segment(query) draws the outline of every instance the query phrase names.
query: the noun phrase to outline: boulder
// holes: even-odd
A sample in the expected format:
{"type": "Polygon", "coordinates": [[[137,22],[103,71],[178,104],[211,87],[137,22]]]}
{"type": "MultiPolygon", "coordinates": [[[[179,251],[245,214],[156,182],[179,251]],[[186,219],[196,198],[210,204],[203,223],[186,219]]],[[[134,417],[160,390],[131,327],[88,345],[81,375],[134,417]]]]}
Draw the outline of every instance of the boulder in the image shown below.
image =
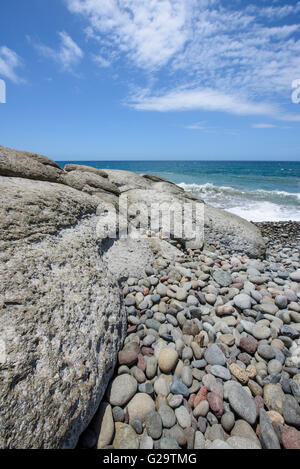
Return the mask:
{"type": "MultiPolygon", "coordinates": [[[[56,235],[62,230],[76,225],[79,221],[96,214],[98,203],[97,199],[78,191],[60,184],[38,181],[33,181],[28,179],[4,177],[0,175],[0,237],[1,243],[16,243],[36,241],[43,239],[47,236],[56,235]]],[[[15,244],[10,246],[13,248],[15,244]]]]}
{"type": "Polygon", "coordinates": [[[38,154],[6,148],[7,147],[0,146],[0,175],[5,176],[25,178],[44,181],[57,182],[61,182],[64,172],[54,161],[44,156],[38,154]]]}
{"type": "Polygon", "coordinates": [[[208,245],[212,241],[216,240],[232,251],[240,252],[254,258],[265,255],[266,246],[259,229],[255,225],[236,215],[230,213],[210,206],[205,203],[205,241],[208,245]]]}
{"type": "Polygon", "coordinates": [[[100,169],[95,168],[90,166],[75,164],[68,164],[64,166],[64,171],[69,172],[73,171],[77,171],[93,173],[97,175],[107,179],[108,178],[108,174],[104,171],[100,169]]]}
{"type": "Polygon", "coordinates": [[[96,234],[98,218],[96,214],[97,202],[93,197],[60,184],[1,176],[0,181],[0,252],[0,302],[1,306],[0,327],[0,339],[5,352],[1,356],[0,379],[0,448],[74,448],[79,437],[91,420],[98,408],[112,374],[118,352],[125,336],[126,318],[121,302],[118,284],[109,272],[101,257],[100,242],[96,234]]]}
{"type": "Polygon", "coordinates": [[[108,170],[109,180],[115,183],[126,200],[129,216],[134,227],[139,223],[148,230],[149,214],[151,213],[152,231],[158,236],[162,236],[167,240],[173,239],[189,248],[202,248],[204,242],[208,244],[217,240],[227,248],[233,251],[242,252],[252,257],[259,257],[263,255],[266,248],[265,243],[259,230],[255,225],[237,216],[205,204],[202,200],[185,192],[179,187],[173,184],[165,182],[154,182],[133,173],[119,171],[108,170]],[[160,229],[159,220],[159,211],[153,211],[154,204],[163,214],[170,216],[170,212],[174,213],[174,221],[166,225],[166,233],[160,229]],[[183,222],[182,209],[187,209],[188,219],[192,219],[197,225],[196,236],[191,227],[185,226],[180,227],[183,222]],[[122,174],[126,173],[126,177],[122,174]]]}
{"type": "Polygon", "coordinates": [[[103,177],[101,175],[90,172],[76,170],[69,172],[65,173],[63,177],[63,183],[80,191],[86,192],[90,194],[101,192],[108,192],[117,195],[121,194],[116,185],[103,177]]]}
{"type": "Polygon", "coordinates": [[[115,184],[119,188],[121,193],[126,191],[130,189],[134,189],[139,188],[144,189],[151,188],[152,184],[152,181],[146,179],[140,175],[129,171],[119,170],[112,170],[106,169],[104,170],[108,177],[109,181],[115,184]]]}

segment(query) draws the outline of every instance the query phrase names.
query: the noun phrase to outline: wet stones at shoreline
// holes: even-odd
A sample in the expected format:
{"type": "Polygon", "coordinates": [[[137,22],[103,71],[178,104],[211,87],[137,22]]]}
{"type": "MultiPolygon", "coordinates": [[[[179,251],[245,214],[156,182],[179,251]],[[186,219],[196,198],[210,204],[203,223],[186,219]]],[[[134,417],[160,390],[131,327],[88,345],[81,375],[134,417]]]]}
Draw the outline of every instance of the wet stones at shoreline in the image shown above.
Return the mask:
{"type": "Polygon", "coordinates": [[[287,221],[283,222],[262,222],[254,223],[260,230],[262,234],[266,239],[269,244],[273,244],[276,242],[283,244],[283,248],[287,245],[295,245],[299,244],[300,223],[293,221],[287,221]]]}
{"type": "Polygon", "coordinates": [[[105,397],[110,406],[115,428],[108,446],[157,449],[191,448],[198,449],[226,447],[252,449],[261,448],[300,448],[300,313],[299,248],[292,243],[278,249],[278,239],[274,244],[270,243],[265,260],[230,253],[216,245],[202,251],[184,251],[184,257],[170,261],[158,256],[143,278],[127,280],[123,288],[124,301],[128,317],[127,337],[120,353],[116,371],[105,397]]]}

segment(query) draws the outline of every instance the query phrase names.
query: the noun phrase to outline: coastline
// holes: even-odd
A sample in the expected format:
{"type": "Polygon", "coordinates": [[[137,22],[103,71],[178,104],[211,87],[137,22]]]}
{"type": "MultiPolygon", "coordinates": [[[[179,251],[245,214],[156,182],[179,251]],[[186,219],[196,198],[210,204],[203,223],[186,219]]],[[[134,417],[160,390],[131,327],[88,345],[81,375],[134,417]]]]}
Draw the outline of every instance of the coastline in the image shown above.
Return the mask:
{"type": "Polygon", "coordinates": [[[299,223],[260,223],[259,227],[268,239],[265,259],[250,259],[244,255],[236,255],[215,243],[202,250],[184,250],[178,245],[178,258],[173,260],[157,257],[146,269],[147,276],[128,279],[122,289],[128,318],[127,335],[122,349],[118,355],[118,362],[104,399],[97,414],[79,440],[78,448],[115,450],[124,449],[169,450],[202,449],[300,449],[300,409],[299,404],[300,376],[300,296],[299,223]]]}
{"type": "MultiPolygon", "coordinates": [[[[300,162],[275,162],[207,161],[91,161],[78,163],[105,169],[114,169],[132,171],[139,174],[150,173],[158,177],[166,178],[190,193],[200,198],[210,205],[242,217],[252,222],[277,221],[300,221],[300,162]]],[[[62,167],[69,162],[59,162],[62,167]]]]}
{"type": "Polygon", "coordinates": [[[300,378],[300,272],[298,223],[254,224],[211,206],[167,180],[150,175],[69,164],[63,169],[43,156],[0,147],[0,194],[1,270],[0,303],[3,313],[0,319],[0,370],[1,448],[60,448],[137,449],[300,448],[300,411],[299,400],[300,378]],[[204,239],[192,238],[189,232],[182,234],[141,231],[136,237],[136,221],[146,219],[152,203],[170,206],[175,202],[179,204],[194,203],[203,215],[204,239]],[[106,211],[116,212],[124,195],[129,205],[126,220],[134,238],[123,239],[102,230],[107,221],[106,211]],[[142,201],[141,213],[135,206],[142,201]]]}
{"type": "Polygon", "coordinates": [[[291,220],[290,221],[272,222],[267,221],[263,222],[254,223],[260,230],[268,245],[273,243],[279,244],[283,247],[287,245],[297,247],[300,243],[300,222],[291,220]]]}

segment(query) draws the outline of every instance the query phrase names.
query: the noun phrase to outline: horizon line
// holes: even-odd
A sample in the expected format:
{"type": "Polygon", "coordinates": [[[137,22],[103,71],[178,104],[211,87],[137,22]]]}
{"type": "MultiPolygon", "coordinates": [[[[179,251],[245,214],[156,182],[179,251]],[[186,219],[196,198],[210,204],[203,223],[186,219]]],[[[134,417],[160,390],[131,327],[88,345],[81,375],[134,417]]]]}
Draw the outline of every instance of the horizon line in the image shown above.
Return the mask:
{"type": "Polygon", "coordinates": [[[231,160],[227,159],[216,159],[212,160],[198,159],[197,160],[191,159],[182,159],[184,160],[177,159],[155,160],[157,159],[149,160],[151,159],[141,160],[126,160],[98,159],[91,159],[93,160],[87,159],[88,160],[82,159],[54,159],[55,162],[115,162],[119,163],[126,162],[139,162],[143,163],[148,162],[268,162],[272,163],[276,162],[281,163],[300,163],[300,157],[299,160],[273,160],[269,159],[265,160],[257,160],[253,159],[249,160],[241,160],[235,159],[231,160]]]}
{"type": "Polygon", "coordinates": [[[101,159],[98,160],[94,159],[91,160],[87,159],[57,159],[52,158],[56,161],[85,161],[89,162],[96,161],[115,162],[119,163],[126,162],[138,162],[142,163],[149,162],[168,162],[173,161],[171,162],[178,161],[182,162],[189,161],[196,162],[203,161],[207,163],[212,162],[226,161],[230,162],[249,163],[253,162],[272,163],[276,162],[279,163],[300,163],[300,158],[297,160],[273,160],[269,159],[263,160],[253,160],[255,159],[247,160],[241,160],[233,159],[235,160],[223,159],[211,159],[207,160],[197,159],[198,160],[190,159],[185,159],[187,158],[181,160],[177,159],[171,160],[171,159],[161,160],[155,159],[151,160],[145,159],[147,160],[123,160],[101,159]]]}

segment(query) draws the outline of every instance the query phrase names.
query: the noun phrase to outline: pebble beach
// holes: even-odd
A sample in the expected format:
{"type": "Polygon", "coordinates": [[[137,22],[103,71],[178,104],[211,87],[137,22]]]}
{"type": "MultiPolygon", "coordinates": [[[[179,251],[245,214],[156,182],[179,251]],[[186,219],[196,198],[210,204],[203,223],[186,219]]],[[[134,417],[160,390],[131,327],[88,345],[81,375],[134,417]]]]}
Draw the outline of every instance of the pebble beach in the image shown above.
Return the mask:
{"type": "Polygon", "coordinates": [[[118,356],[118,362],[104,399],[96,415],[79,440],[78,448],[104,449],[300,449],[300,231],[298,222],[257,223],[267,244],[265,258],[255,259],[231,252],[215,242],[205,246],[204,250],[181,250],[181,256],[171,261],[157,255],[152,265],[148,266],[144,278],[128,278],[122,291],[127,317],[127,336],[118,356]]]}

